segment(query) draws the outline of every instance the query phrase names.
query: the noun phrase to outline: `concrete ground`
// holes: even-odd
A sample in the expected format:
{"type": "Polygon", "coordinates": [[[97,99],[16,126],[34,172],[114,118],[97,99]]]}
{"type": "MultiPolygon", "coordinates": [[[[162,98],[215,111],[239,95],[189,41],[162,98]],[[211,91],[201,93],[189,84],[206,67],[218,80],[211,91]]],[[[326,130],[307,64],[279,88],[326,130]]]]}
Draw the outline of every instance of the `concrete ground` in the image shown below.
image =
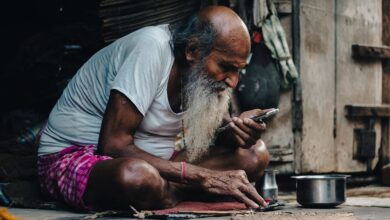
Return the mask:
{"type": "MultiPolygon", "coordinates": [[[[300,206],[296,201],[294,192],[280,192],[279,199],[284,201],[286,205],[280,209],[275,211],[253,213],[240,216],[231,216],[207,218],[208,219],[248,219],[287,220],[293,219],[308,220],[329,219],[346,220],[390,220],[390,187],[371,186],[347,190],[347,201],[343,204],[337,207],[328,209],[305,208],[300,206]]],[[[41,220],[52,219],[62,220],[79,219],[92,219],[98,217],[91,214],[70,212],[71,211],[57,211],[49,210],[29,209],[11,208],[7,211],[21,219],[41,220]]],[[[129,219],[131,218],[115,217],[101,217],[97,219],[129,219]]]]}

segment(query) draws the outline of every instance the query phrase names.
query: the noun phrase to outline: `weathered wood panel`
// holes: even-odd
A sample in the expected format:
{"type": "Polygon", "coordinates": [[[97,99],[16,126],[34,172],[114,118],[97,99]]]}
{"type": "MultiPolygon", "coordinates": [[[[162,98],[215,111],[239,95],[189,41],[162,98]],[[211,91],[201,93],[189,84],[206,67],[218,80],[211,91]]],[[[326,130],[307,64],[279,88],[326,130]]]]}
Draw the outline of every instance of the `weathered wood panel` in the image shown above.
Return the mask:
{"type": "MultiPolygon", "coordinates": [[[[279,103],[280,112],[267,123],[267,131],[262,136],[263,140],[269,148],[271,159],[270,168],[278,169],[280,174],[287,173],[293,173],[294,168],[293,166],[293,162],[287,161],[283,159],[279,160],[278,154],[273,151],[273,148],[292,149],[294,144],[293,140],[291,113],[292,109],[291,102],[292,91],[281,92],[279,103]]],[[[292,43],[291,40],[291,16],[281,16],[280,19],[282,26],[284,29],[286,34],[287,42],[291,50],[292,43]]]]}
{"type": "Polygon", "coordinates": [[[296,146],[296,154],[300,156],[296,159],[298,172],[332,172],[335,168],[335,153],[333,133],[333,116],[335,105],[335,62],[334,57],[335,53],[334,18],[334,1],[310,0],[301,0],[300,12],[301,58],[301,76],[303,111],[302,144],[296,146]]]}
{"type": "Polygon", "coordinates": [[[350,117],[390,117],[390,105],[346,105],[345,108],[345,116],[350,117]]]}
{"type": "MultiPolygon", "coordinates": [[[[390,119],[382,119],[382,129],[381,152],[381,156],[382,164],[390,163],[390,119]]],[[[390,0],[382,0],[382,21],[383,37],[382,35],[383,45],[390,46],[390,0]]],[[[383,82],[382,83],[382,102],[386,104],[390,104],[390,59],[385,59],[387,60],[382,60],[382,69],[383,73],[382,78],[383,82]]]]}
{"type": "MultiPolygon", "coordinates": [[[[291,115],[282,111],[291,109],[290,100],[293,95],[289,92],[283,94],[280,101],[281,112],[268,125],[268,131],[263,137],[269,146],[276,146],[285,147],[293,143],[294,147],[294,161],[295,171],[300,173],[315,172],[319,173],[328,172],[358,172],[366,170],[366,164],[353,159],[353,129],[364,127],[364,119],[348,119],[345,115],[344,106],[349,104],[380,105],[382,97],[382,74],[380,66],[380,60],[353,60],[351,48],[353,44],[372,45],[381,45],[381,0],[370,1],[358,0],[329,1],[315,0],[301,0],[300,11],[300,75],[302,94],[302,106],[303,116],[302,135],[298,138],[292,136],[290,120],[291,115]]],[[[377,149],[381,138],[379,119],[375,126],[377,134],[377,149]]],[[[281,163],[284,171],[290,170],[286,163],[281,163]]],[[[372,165],[377,162],[377,156],[372,165]]],[[[279,160],[275,156],[274,160],[279,160]]]]}
{"type": "MultiPolygon", "coordinates": [[[[293,173],[293,161],[286,161],[278,160],[278,154],[274,152],[275,148],[289,149],[293,150],[293,135],[292,131],[291,110],[291,91],[281,94],[279,105],[280,112],[276,115],[272,119],[267,125],[267,131],[262,136],[263,141],[265,142],[269,149],[271,155],[272,161],[271,159],[270,167],[274,168],[279,170],[279,173],[293,173]],[[279,161],[279,162],[283,163],[283,167],[280,166],[280,163],[274,163],[279,161]],[[286,165],[287,162],[290,165],[286,165]]],[[[293,154],[290,155],[293,156],[293,154]]]]}
{"type": "Polygon", "coordinates": [[[361,58],[369,58],[369,59],[373,58],[377,58],[381,59],[390,58],[390,47],[385,46],[381,46],[363,45],[355,44],[353,45],[352,46],[352,56],[358,59],[361,58]]]}
{"type": "MultiPolygon", "coordinates": [[[[351,44],[376,45],[381,45],[382,41],[382,21],[381,0],[374,0],[370,1],[362,0],[345,0],[341,1],[336,1],[336,59],[336,110],[337,114],[336,131],[336,157],[337,167],[335,171],[342,172],[366,171],[366,164],[353,159],[353,129],[364,127],[363,120],[349,119],[344,116],[344,106],[348,104],[380,104],[382,101],[382,69],[380,60],[360,61],[352,59],[351,44]]],[[[376,147],[379,148],[380,134],[381,132],[379,123],[376,123],[375,129],[377,133],[377,142],[376,147]]]]}

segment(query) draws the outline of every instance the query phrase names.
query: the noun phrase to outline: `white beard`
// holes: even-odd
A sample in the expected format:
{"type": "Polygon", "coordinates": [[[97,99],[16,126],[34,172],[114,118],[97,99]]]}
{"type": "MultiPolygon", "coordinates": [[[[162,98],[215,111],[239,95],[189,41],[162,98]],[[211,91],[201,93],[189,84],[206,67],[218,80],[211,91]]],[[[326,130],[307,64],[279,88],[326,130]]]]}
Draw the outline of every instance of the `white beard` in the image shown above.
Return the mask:
{"type": "Polygon", "coordinates": [[[214,137],[216,129],[221,125],[224,113],[228,111],[228,106],[232,91],[224,82],[217,82],[206,74],[203,70],[203,62],[192,68],[188,74],[187,82],[185,88],[186,111],[182,118],[186,129],[185,138],[186,143],[187,159],[191,162],[197,161],[208,152],[211,143],[214,137]],[[221,92],[217,92],[215,88],[227,88],[221,92]]]}

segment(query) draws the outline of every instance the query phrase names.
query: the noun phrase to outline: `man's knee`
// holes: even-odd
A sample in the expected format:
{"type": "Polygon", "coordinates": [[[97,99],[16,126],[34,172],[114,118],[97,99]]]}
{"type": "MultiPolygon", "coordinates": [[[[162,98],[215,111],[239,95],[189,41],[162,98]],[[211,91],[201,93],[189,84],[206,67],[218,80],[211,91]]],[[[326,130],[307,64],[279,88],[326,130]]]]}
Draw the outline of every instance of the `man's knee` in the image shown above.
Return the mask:
{"type": "Polygon", "coordinates": [[[132,159],[125,159],[119,163],[116,176],[116,182],[118,186],[118,190],[122,191],[128,198],[132,198],[137,197],[137,201],[134,205],[140,208],[150,208],[152,201],[159,201],[163,200],[164,194],[165,181],[161,177],[158,171],[152,166],[146,162],[142,160],[132,159]]]}
{"type": "Polygon", "coordinates": [[[269,161],[269,154],[265,144],[262,140],[258,140],[257,143],[250,148],[247,153],[246,160],[251,164],[248,164],[246,171],[248,176],[251,181],[257,181],[263,174],[265,169],[268,165],[269,161]]]}

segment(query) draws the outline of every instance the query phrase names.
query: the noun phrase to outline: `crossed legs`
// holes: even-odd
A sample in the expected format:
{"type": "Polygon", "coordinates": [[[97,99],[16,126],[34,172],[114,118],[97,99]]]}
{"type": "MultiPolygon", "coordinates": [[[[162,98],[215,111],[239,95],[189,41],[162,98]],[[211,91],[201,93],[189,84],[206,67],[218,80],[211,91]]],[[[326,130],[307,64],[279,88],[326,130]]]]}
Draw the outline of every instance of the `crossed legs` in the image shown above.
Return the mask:
{"type": "MultiPolygon", "coordinates": [[[[142,160],[130,158],[118,158],[99,162],[92,168],[84,196],[85,203],[98,209],[128,209],[130,204],[138,209],[158,209],[172,207],[182,198],[179,194],[185,194],[185,190],[177,188],[175,183],[170,182],[161,177],[159,173],[153,166],[142,160]]],[[[269,161],[269,155],[264,142],[260,140],[249,149],[243,149],[239,148],[233,150],[213,149],[208,157],[197,163],[198,166],[216,170],[236,170],[240,169],[246,171],[249,181],[255,181],[261,177],[269,161]]],[[[175,161],[182,161],[182,157],[179,156],[175,161]]]]}

